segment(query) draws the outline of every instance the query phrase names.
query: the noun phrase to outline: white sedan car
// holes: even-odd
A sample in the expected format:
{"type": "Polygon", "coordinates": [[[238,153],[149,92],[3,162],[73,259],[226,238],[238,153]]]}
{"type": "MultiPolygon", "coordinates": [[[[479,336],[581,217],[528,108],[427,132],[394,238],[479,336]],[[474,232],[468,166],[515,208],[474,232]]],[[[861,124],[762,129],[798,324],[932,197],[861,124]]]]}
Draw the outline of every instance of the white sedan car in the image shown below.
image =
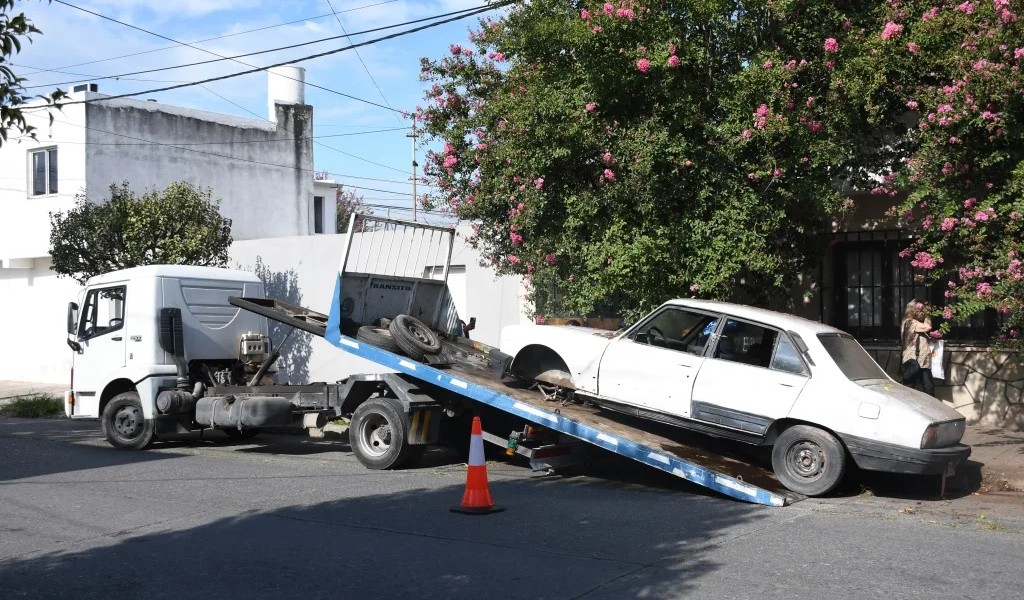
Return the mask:
{"type": "Polygon", "coordinates": [[[503,329],[500,349],[514,358],[510,368],[514,376],[558,386],[607,408],[753,444],[771,445],[773,470],[787,488],[806,495],[823,495],[840,482],[850,457],[861,469],[916,474],[947,474],[970,455],[970,447],[959,443],[965,431],[965,418],[941,401],[893,381],[851,335],[834,328],[791,315],[730,303],[694,300],[670,300],[621,334],[569,326],[514,326],[503,329]]]}

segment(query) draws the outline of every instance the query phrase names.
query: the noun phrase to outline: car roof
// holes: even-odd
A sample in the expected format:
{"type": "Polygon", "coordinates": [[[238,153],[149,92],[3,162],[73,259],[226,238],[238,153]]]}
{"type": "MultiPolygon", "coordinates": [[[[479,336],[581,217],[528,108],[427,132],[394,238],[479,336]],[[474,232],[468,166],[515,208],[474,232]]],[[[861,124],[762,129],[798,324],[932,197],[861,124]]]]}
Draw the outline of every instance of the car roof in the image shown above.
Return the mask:
{"type": "Polygon", "coordinates": [[[681,306],[700,310],[723,313],[743,319],[771,325],[787,330],[814,335],[821,333],[844,333],[839,329],[801,317],[781,312],[734,303],[719,301],[695,299],[675,299],[664,303],[668,305],[681,306]]]}
{"type": "Polygon", "coordinates": [[[186,279],[193,278],[213,280],[259,283],[260,279],[253,273],[231,269],[215,267],[184,265],[148,265],[125,269],[103,274],[90,278],[87,284],[92,285],[124,281],[128,279],[140,279],[162,277],[182,278],[186,279]]]}

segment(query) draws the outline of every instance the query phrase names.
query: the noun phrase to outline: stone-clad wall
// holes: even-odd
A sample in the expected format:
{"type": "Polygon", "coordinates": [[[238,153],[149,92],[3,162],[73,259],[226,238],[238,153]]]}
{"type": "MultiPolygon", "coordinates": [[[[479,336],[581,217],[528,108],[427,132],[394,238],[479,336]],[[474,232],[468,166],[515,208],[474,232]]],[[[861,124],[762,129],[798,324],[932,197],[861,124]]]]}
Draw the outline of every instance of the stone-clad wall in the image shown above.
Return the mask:
{"type": "MultiPolygon", "coordinates": [[[[946,347],[943,358],[945,379],[935,381],[936,395],[968,418],[968,423],[1024,430],[1024,366],[1015,352],[991,352],[984,348],[946,347]]],[[[899,380],[900,351],[894,347],[866,347],[875,359],[895,380],[899,380]]]]}

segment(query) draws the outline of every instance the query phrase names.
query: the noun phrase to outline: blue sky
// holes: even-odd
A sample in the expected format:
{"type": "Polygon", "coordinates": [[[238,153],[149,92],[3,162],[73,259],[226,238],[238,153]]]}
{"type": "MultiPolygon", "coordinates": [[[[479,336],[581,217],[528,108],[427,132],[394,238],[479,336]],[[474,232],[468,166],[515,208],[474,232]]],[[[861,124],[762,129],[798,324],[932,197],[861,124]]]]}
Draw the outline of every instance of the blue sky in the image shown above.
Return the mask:
{"type": "MultiPolygon", "coordinates": [[[[342,34],[342,27],[350,33],[482,5],[484,0],[329,0],[242,0],[68,0],[72,4],[118,20],[226,56],[284,46],[342,34]],[[239,33],[259,28],[268,28],[258,32],[239,33]],[[206,42],[199,40],[230,35],[206,42]]],[[[55,2],[24,0],[15,3],[42,31],[11,60],[16,71],[29,79],[27,86],[47,85],[213,59],[210,54],[138,31],[55,2]]],[[[342,175],[333,178],[345,184],[385,191],[358,190],[368,203],[410,207],[411,140],[406,136],[410,122],[390,111],[306,85],[306,101],[314,107],[314,168],[342,175]],[[405,129],[364,134],[360,133],[401,127],[405,129]],[[389,180],[372,181],[353,176],[389,180]]],[[[478,16],[358,49],[304,62],[307,82],[397,109],[411,109],[423,101],[424,84],[418,80],[420,57],[441,57],[452,43],[465,43],[469,26],[475,26],[478,16]]],[[[192,87],[140,96],[171,104],[242,116],[267,118],[266,73],[258,73],[192,87]]],[[[241,71],[250,68],[229,60],[216,63],[116,79],[97,80],[101,92],[110,94],[129,93],[241,71]]],[[[254,66],[264,66],[348,45],[344,39],[241,59],[254,66]]],[[[385,35],[391,31],[352,37],[355,42],[385,35]]],[[[45,88],[29,90],[38,93],[53,90],[45,88]]]]}

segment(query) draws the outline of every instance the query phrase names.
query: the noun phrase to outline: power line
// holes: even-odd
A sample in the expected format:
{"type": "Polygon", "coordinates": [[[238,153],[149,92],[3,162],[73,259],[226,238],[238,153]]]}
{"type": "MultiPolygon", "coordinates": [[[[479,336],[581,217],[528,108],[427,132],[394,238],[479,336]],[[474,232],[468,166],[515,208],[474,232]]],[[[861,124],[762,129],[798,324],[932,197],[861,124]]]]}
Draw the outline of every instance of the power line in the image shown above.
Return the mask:
{"type": "MultiPolygon", "coordinates": [[[[326,13],[324,14],[253,29],[197,40],[189,43],[195,44],[218,40],[267,30],[329,17],[336,13],[326,13]]],[[[60,72],[57,70],[111,61],[125,58],[129,58],[176,48],[180,43],[173,46],[169,46],[101,59],[61,66],[54,69],[36,69],[23,75],[30,75],[40,71],[47,71],[60,72]]],[[[352,12],[396,2],[399,0],[386,0],[381,2],[343,10],[338,12],[343,13],[352,12]]]]}
{"type": "MultiPolygon", "coordinates": [[[[383,92],[364,61],[358,50],[354,49],[354,51],[360,63],[384,102],[393,111],[395,110],[385,96],[383,92]]],[[[337,12],[334,8],[330,0],[326,0],[328,5],[335,17],[338,24],[349,43],[352,43],[351,35],[349,36],[337,12]]],[[[396,113],[394,118],[401,120],[396,113]]]]}
{"type": "MultiPolygon", "coordinates": [[[[400,37],[487,12],[507,5],[516,0],[507,0],[475,11],[465,13],[458,16],[410,29],[336,49],[248,70],[217,77],[213,77],[188,83],[124,94],[106,96],[67,102],[54,103],[55,107],[99,102],[131,97],[199,85],[206,83],[233,78],[299,62],[303,62],[360,47],[400,37]]],[[[43,109],[50,109],[48,104],[35,107],[26,107],[22,112],[43,109]]]]}
{"type": "MultiPolygon", "coordinates": [[[[191,44],[180,41],[78,6],[62,0],[54,0],[58,3],[118,24],[127,27],[218,57],[218,60],[203,61],[196,63],[128,73],[120,76],[134,75],[217,62],[221,60],[230,60],[254,68],[256,66],[237,60],[242,57],[268,53],[322,42],[331,39],[338,39],[344,36],[339,36],[272,49],[238,55],[233,57],[227,57],[191,44]]],[[[394,108],[380,104],[315,84],[308,82],[301,82],[306,85],[375,106],[397,112],[394,108]]],[[[24,89],[32,89],[70,84],[76,82],[65,82],[38,86],[29,86],[24,89]]],[[[400,24],[369,30],[364,33],[397,27],[404,24],[400,24]]],[[[121,77],[119,76],[98,77],[99,80],[121,77]]],[[[434,18],[430,17],[409,22],[413,23],[434,18]]],[[[296,80],[294,78],[281,74],[284,78],[296,80]]]]}
{"type": "MultiPolygon", "coordinates": [[[[209,60],[131,72],[115,75],[92,78],[94,80],[117,79],[130,76],[203,65],[229,60],[253,67],[236,59],[285,50],[350,37],[349,35],[336,36],[264,50],[231,56],[224,56],[184,42],[178,42],[173,39],[68,3],[61,0],[54,1],[113,22],[219,57],[209,60]]],[[[462,14],[457,18],[438,22],[434,25],[443,24],[503,6],[509,2],[489,7],[483,6],[446,13],[400,23],[364,30],[350,35],[361,35],[450,16],[462,14]]],[[[274,67],[328,55],[399,36],[395,35],[352,45],[334,51],[260,68],[256,70],[265,70],[274,67]]],[[[398,112],[391,107],[345,94],[307,82],[308,85],[376,106],[398,112]]],[[[23,89],[34,89],[74,84],[82,80],[75,80],[41,85],[27,86],[23,89]]],[[[425,27],[401,32],[401,34],[416,32],[429,27],[425,27]]],[[[232,76],[248,74],[257,71],[247,71],[232,76]]],[[[200,83],[206,83],[213,80],[206,80],[200,83]]]]}
{"type": "MultiPolygon", "coordinates": [[[[283,138],[274,138],[262,140],[245,140],[214,142],[159,142],[148,140],[141,142],[86,142],[64,141],[53,141],[50,143],[67,144],[86,144],[100,146],[138,146],[164,143],[179,146],[229,145],[235,145],[294,141],[300,138],[287,137],[283,138]]],[[[333,134],[322,136],[314,136],[310,139],[345,137],[396,131],[405,131],[404,127],[389,128],[339,134],[333,134]]]]}

